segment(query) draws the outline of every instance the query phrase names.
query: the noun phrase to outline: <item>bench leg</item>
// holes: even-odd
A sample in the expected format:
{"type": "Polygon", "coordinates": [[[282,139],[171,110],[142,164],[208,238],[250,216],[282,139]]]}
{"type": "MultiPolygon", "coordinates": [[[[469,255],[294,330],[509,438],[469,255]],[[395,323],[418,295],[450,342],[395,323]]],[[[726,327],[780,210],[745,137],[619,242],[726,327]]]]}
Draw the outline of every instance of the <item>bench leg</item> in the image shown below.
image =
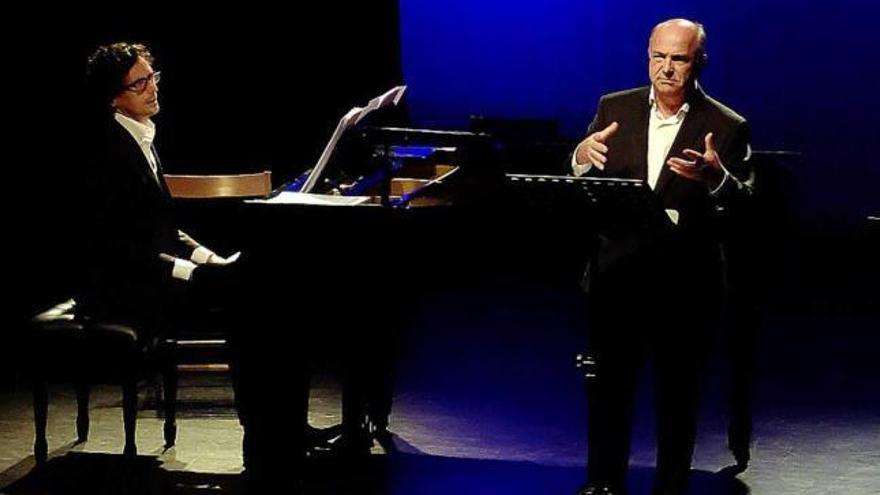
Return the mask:
{"type": "Polygon", "coordinates": [[[47,386],[45,382],[41,380],[35,380],[33,388],[33,397],[34,419],[35,432],[34,455],[37,464],[41,465],[45,463],[48,456],[48,447],[46,433],[48,406],[48,395],[47,386]]]}
{"type": "Polygon", "coordinates": [[[136,435],[137,403],[137,383],[135,379],[125,381],[123,385],[123,416],[125,439],[125,444],[123,454],[128,457],[133,457],[137,456],[136,435]]]}
{"type": "Polygon", "coordinates": [[[90,391],[90,386],[85,383],[78,383],[76,387],[77,413],[76,425],[77,437],[77,443],[83,443],[88,440],[90,425],[89,411],[90,391]]]}
{"type": "Polygon", "coordinates": [[[170,359],[163,372],[163,379],[164,399],[163,404],[165,409],[164,432],[165,448],[168,449],[175,445],[177,432],[176,419],[177,392],[178,386],[177,366],[174,359],[170,359]]]}

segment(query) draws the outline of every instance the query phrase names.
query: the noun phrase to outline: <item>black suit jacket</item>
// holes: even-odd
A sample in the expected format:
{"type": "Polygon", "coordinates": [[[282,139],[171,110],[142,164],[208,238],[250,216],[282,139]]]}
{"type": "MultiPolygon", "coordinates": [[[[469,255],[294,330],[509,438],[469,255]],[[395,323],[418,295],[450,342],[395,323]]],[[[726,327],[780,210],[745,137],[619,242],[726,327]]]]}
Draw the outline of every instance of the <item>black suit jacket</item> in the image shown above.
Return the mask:
{"type": "Polygon", "coordinates": [[[80,306],[86,314],[104,318],[113,318],[145,324],[154,324],[178,282],[171,278],[171,264],[159,260],[159,252],[187,258],[189,254],[178,239],[177,228],[172,205],[160,168],[158,183],[141,149],[127,130],[111,118],[102,124],[88,158],[86,198],[89,214],[84,226],[88,247],[86,280],[80,296],[80,306]]]}
{"type": "MultiPolygon", "coordinates": [[[[679,214],[678,225],[671,229],[660,226],[651,226],[612,236],[600,235],[597,252],[585,274],[583,285],[587,292],[597,287],[597,283],[618,293],[631,293],[634,287],[644,287],[646,280],[657,282],[650,290],[656,291],[656,286],[674,282],[686,290],[700,291],[708,296],[719,286],[720,269],[719,232],[724,210],[732,208],[751,193],[747,185],[752,173],[748,165],[749,131],[745,119],[696,88],[687,99],[690,107],[667,157],[680,156],[685,148],[703,151],[705,134],[713,132],[715,144],[725,166],[733,176],[714,196],[706,185],[677,175],[664,164],[655,188],[655,193],[663,209],[676,209],[679,214]]],[[[647,179],[647,149],[650,112],[649,94],[650,88],[646,86],[603,96],[587,134],[599,131],[616,121],[620,127],[605,143],[609,148],[605,170],[591,169],[588,175],[642,179],[647,179]]]]}

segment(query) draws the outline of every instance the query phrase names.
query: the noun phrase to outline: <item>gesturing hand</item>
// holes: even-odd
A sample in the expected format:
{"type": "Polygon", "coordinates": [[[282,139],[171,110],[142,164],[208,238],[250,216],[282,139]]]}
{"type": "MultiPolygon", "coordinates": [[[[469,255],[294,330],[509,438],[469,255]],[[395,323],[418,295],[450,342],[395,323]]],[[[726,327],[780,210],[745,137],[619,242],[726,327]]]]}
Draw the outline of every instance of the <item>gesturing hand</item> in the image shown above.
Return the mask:
{"type": "Polygon", "coordinates": [[[705,145],[705,151],[701,153],[691,149],[686,149],[681,152],[689,159],[677,157],[670,158],[667,163],[672,171],[686,178],[703,182],[713,189],[718,186],[723,178],[725,173],[721,159],[715,148],[712,132],[706,134],[704,139],[705,145]]]}
{"type": "Polygon", "coordinates": [[[607,160],[606,156],[608,149],[605,143],[608,139],[616,133],[619,127],[618,123],[615,121],[602,130],[591,134],[580,143],[576,149],[576,162],[580,164],[589,163],[602,171],[607,160]]]}

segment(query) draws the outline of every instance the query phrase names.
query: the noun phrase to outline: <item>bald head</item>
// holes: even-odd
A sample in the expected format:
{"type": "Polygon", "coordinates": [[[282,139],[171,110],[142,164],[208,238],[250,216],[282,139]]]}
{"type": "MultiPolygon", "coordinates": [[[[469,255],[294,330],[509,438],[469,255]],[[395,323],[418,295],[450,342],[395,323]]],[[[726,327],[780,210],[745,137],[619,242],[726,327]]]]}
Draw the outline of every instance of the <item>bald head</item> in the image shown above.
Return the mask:
{"type": "Polygon", "coordinates": [[[698,67],[701,68],[707,60],[706,49],[706,32],[702,24],[683,18],[674,18],[658,23],[652,30],[649,39],[649,48],[657,35],[671,35],[689,39],[689,44],[693,50],[693,54],[698,67]]]}
{"type": "Polygon", "coordinates": [[[667,115],[678,111],[689,93],[705,62],[705,52],[703,47],[705,42],[705,32],[700,24],[684,19],[672,19],[658,24],[651,32],[648,49],[649,63],[649,75],[654,91],[655,96],[662,112],[667,115]]]}

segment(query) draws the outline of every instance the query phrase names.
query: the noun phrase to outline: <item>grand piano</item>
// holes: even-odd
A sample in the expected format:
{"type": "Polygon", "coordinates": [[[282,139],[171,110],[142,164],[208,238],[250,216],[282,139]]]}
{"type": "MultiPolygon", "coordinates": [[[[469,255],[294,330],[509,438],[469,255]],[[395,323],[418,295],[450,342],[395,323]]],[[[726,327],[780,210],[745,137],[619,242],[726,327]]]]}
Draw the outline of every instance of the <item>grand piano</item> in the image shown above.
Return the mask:
{"type": "MultiPolygon", "coordinates": [[[[176,199],[181,223],[198,239],[223,254],[242,251],[235,297],[244,308],[229,336],[235,367],[237,405],[254,444],[252,457],[260,459],[304,442],[296,426],[305,424],[310,364],[335,361],[342,370],[343,398],[342,448],[360,452],[371,441],[369,434],[385,434],[390,410],[393,363],[397,339],[425,292],[458,283],[473,263],[466,258],[473,255],[467,233],[487,195],[500,181],[501,170],[494,161],[490,136],[479,133],[370,126],[349,131],[308,197],[298,193],[309,172],[277,185],[268,197],[245,199],[176,199]],[[293,408],[279,406],[279,397],[294,401],[293,408]]],[[[169,188],[174,196],[176,178],[168,177],[169,188]]]]}

